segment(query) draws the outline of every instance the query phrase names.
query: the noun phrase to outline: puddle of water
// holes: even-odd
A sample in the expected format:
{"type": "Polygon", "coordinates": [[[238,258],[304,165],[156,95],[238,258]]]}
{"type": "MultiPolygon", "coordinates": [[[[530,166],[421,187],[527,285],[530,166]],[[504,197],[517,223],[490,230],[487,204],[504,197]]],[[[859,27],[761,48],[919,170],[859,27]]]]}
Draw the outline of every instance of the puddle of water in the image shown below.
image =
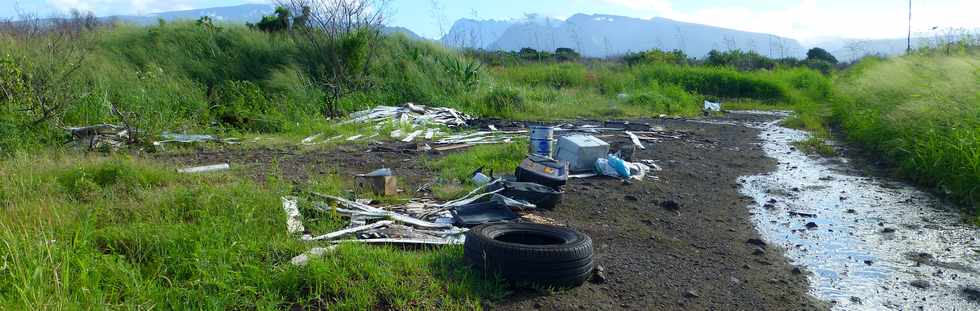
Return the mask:
{"type": "Polygon", "coordinates": [[[772,173],[741,178],[742,193],[753,198],[757,203],[750,207],[756,227],[768,242],[782,246],[793,264],[804,266],[810,273],[811,292],[816,298],[834,302],[834,309],[842,310],[980,310],[980,303],[968,300],[962,289],[980,286],[980,229],[961,223],[959,214],[930,195],[903,183],[862,176],[842,158],[812,158],[791,147],[792,142],[807,139],[807,133],[778,126],[777,122],[749,125],[760,129],[763,148],[769,156],[778,160],[778,169],[772,173]]]}

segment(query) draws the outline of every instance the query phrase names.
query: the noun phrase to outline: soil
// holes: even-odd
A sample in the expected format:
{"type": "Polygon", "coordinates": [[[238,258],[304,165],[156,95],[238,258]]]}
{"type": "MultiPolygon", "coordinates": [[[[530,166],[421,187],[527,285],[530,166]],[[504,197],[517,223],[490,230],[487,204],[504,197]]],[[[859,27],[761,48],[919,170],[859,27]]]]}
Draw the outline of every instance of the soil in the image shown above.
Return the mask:
{"type": "MultiPolygon", "coordinates": [[[[738,177],[774,171],[777,163],[759,148],[758,130],[725,123],[736,118],[772,118],[765,116],[730,115],[714,118],[715,124],[676,119],[642,120],[682,134],[679,139],[665,138],[655,143],[645,143],[648,149],[635,151],[633,159],[653,159],[664,171],[652,172],[658,178],[629,184],[606,178],[574,179],[565,187],[566,195],[554,211],[543,211],[538,214],[591,235],[594,242],[596,263],[604,269],[605,282],[588,282],[578,288],[550,291],[514,287],[512,295],[500,301],[486,302],[488,308],[506,310],[597,310],[618,309],[663,310],[826,310],[829,306],[809,296],[807,275],[789,263],[778,247],[763,244],[751,221],[748,207],[753,201],[739,193],[738,177]]],[[[436,173],[426,167],[423,160],[441,155],[416,152],[406,146],[342,146],[331,150],[305,151],[299,149],[237,148],[151,155],[160,160],[177,165],[200,165],[227,162],[235,166],[246,166],[256,180],[264,180],[272,171],[279,171],[286,179],[301,184],[313,176],[335,172],[343,174],[365,173],[382,166],[392,168],[400,178],[399,186],[409,192],[423,184],[434,182],[436,173]]],[[[613,144],[629,142],[626,138],[603,138],[613,144]]]]}

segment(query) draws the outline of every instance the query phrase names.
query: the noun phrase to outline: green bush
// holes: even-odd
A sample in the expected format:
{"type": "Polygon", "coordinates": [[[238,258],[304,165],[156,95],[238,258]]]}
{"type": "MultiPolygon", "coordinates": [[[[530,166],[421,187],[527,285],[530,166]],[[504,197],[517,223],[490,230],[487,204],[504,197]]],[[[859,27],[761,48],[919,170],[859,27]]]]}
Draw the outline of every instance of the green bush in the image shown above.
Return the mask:
{"type": "Polygon", "coordinates": [[[262,91],[256,84],[246,81],[226,81],[216,88],[214,99],[215,104],[212,109],[218,121],[222,124],[236,128],[260,133],[277,132],[281,129],[281,115],[276,108],[267,100],[262,91]]]}
{"type": "Polygon", "coordinates": [[[635,67],[636,74],[639,81],[646,83],[654,81],[679,85],[690,92],[730,99],[753,99],[761,101],[772,102],[788,101],[791,96],[789,87],[786,83],[768,77],[763,73],[743,73],[730,68],[690,67],[663,65],[646,65],[635,67]]]}
{"type": "Polygon", "coordinates": [[[662,84],[654,80],[650,85],[638,94],[628,97],[627,104],[646,107],[652,111],[660,111],[667,114],[693,115],[700,111],[703,101],[703,97],[691,94],[679,86],[671,84],[662,84]]]}
{"type": "Polygon", "coordinates": [[[752,51],[745,52],[740,50],[733,50],[721,52],[716,50],[711,50],[703,63],[712,66],[730,67],[742,71],[746,71],[764,69],[769,70],[774,69],[776,65],[776,61],[752,51]]]}
{"type": "Polygon", "coordinates": [[[520,111],[524,109],[525,102],[524,99],[519,92],[511,88],[503,88],[499,87],[494,89],[489,93],[487,95],[485,99],[485,104],[491,109],[503,112],[511,112],[520,111]]]}
{"type": "Polygon", "coordinates": [[[544,64],[538,63],[511,67],[497,68],[496,73],[498,77],[509,82],[522,85],[537,86],[548,86],[556,89],[569,88],[578,88],[590,86],[591,78],[586,67],[580,64],[569,63],[555,64],[544,64]]]}

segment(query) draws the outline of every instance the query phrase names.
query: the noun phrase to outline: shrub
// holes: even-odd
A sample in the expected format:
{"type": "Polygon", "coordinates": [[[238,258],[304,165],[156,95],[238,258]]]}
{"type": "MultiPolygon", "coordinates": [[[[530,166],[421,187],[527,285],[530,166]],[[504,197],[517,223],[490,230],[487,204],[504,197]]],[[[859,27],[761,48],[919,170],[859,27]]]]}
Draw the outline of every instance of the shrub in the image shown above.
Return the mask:
{"type": "Polygon", "coordinates": [[[217,88],[213,100],[216,104],[211,108],[220,123],[231,127],[258,132],[275,132],[280,130],[281,126],[280,114],[270,103],[256,84],[246,81],[226,81],[217,88]]]}
{"type": "Polygon", "coordinates": [[[832,65],[837,65],[838,61],[832,54],[827,51],[823,49],[818,47],[814,47],[807,52],[807,56],[806,60],[822,61],[832,65]]]}
{"type": "Polygon", "coordinates": [[[525,100],[517,90],[510,88],[504,88],[498,87],[488,93],[485,99],[485,104],[494,110],[501,112],[508,112],[519,111],[524,110],[525,100]]]}
{"type": "Polygon", "coordinates": [[[771,70],[775,68],[776,62],[769,58],[752,51],[745,52],[740,50],[733,50],[722,52],[715,50],[709,52],[708,56],[705,60],[705,64],[715,66],[731,67],[743,71],[763,69],[771,70]]]}
{"type": "Polygon", "coordinates": [[[628,104],[636,106],[642,106],[647,108],[651,111],[656,111],[668,114],[696,114],[700,109],[700,105],[703,101],[703,97],[691,94],[678,85],[670,84],[663,84],[653,80],[648,87],[644,89],[638,94],[631,96],[627,100],[628,104]]]}
{"type": "Polygon", "coordinates": [[[681,50],[664,51],[655,49],[650,50],[638,53],[628,53],[623,56],[623,61],[629,66],[652,63],[683,65],[688,63],[688,56],[681,50]]]}
{"type": "Polygon", "coordinates": [[[741,73],[733,69],[723,68],[693,67],[686,67],[663,65],[647,65],[637,67],[636,72],[638,80],[645,83],[656,81],[678,85],[690,92],[730,99],[737,99],[741,98],[772,102],[785,101],[789,99],[789,87],[783,83],[760,74],[741,73]]]}

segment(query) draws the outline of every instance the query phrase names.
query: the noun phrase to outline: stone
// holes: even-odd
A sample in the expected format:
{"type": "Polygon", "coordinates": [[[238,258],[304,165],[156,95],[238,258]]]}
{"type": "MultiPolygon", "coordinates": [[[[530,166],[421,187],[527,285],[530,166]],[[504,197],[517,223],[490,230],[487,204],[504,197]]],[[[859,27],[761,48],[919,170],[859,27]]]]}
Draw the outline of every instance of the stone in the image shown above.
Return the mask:
{"type": "Polygon", "coordinates": [[[928,281],[922,280],[915,280],[911,282],[910,281],[910,285],[916,288],[922,289],[926,289],[930,287],[931,287],[931,285],[928,281]]]}

